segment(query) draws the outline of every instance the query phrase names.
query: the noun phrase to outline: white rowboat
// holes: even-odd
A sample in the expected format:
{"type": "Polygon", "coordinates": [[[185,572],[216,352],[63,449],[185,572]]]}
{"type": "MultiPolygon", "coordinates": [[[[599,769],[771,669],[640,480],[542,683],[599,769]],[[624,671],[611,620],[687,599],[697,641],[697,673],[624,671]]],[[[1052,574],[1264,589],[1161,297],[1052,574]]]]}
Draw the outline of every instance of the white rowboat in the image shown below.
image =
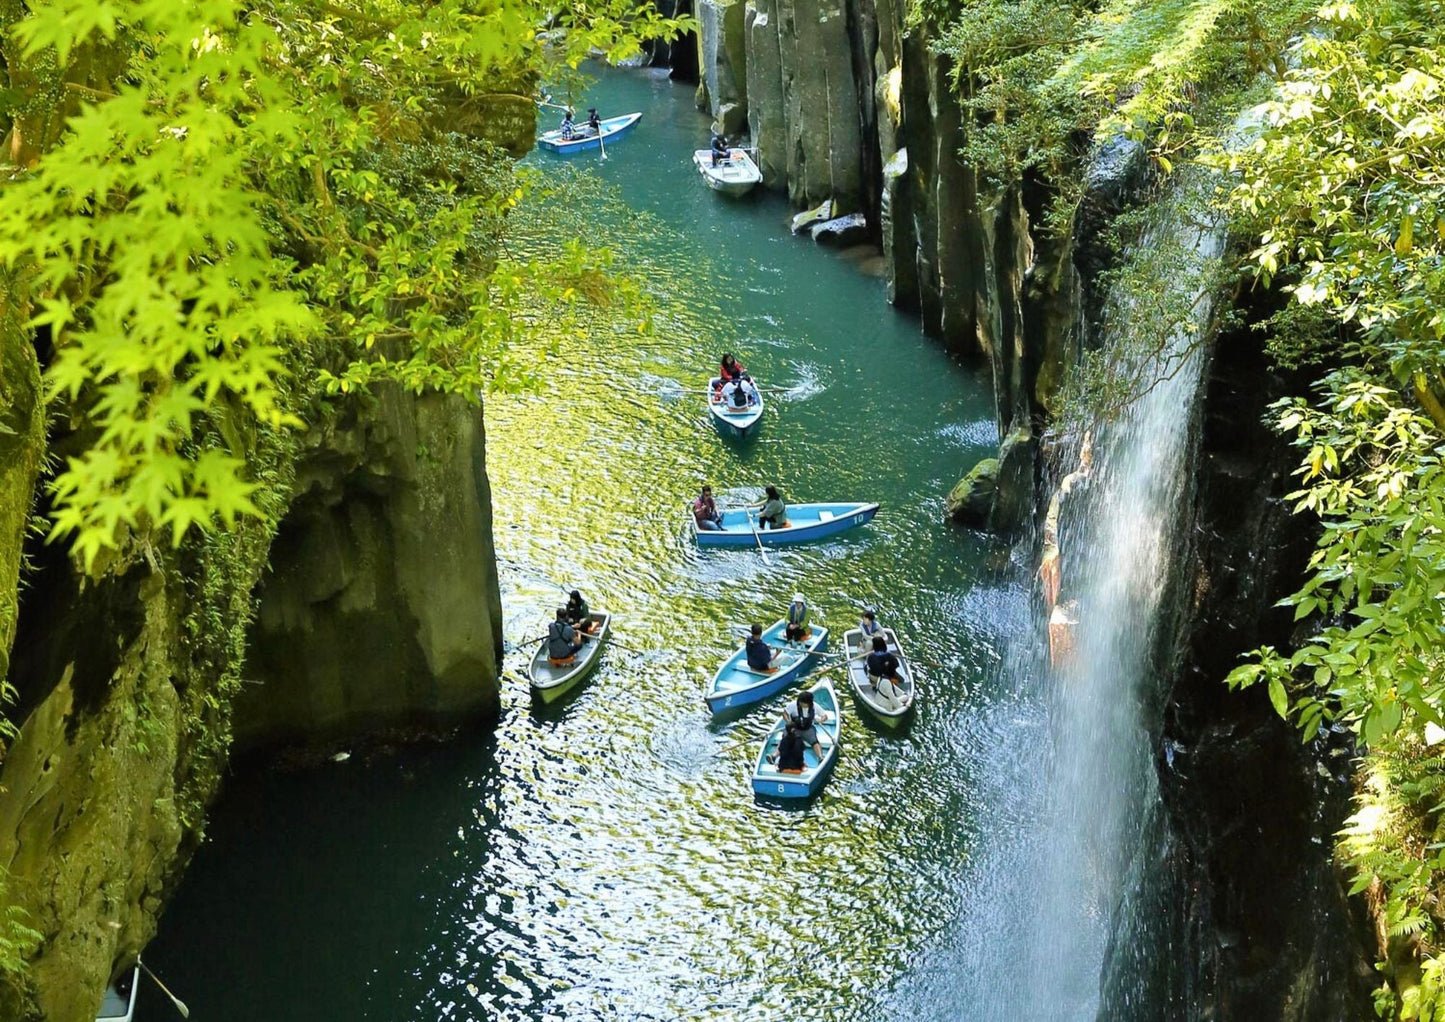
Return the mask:
{"type": "Polygon", "coordinates": [[[729,196],[741,196],[763,181],[761,171],[744,149],[730,149],[728,157],[714,164],[711,150],[695,150],[693,160],[707,185],[713,190],[729,196]]]}

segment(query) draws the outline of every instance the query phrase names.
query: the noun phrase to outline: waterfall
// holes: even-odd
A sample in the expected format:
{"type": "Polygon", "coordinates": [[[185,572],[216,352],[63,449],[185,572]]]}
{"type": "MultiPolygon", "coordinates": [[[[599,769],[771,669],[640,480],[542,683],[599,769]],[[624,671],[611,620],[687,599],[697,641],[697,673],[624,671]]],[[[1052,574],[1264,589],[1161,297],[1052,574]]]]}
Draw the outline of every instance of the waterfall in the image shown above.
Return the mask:
{"type": "MultiPolygon", "coordinates": [[[[1146,381],[1096,430],[1091,467],[1083,461],[1083,425],[1066,426],[1060,472],[1074,474],[1055,513],[1063,569],[1054,639],[1061,662],[1051,667],[1046,611],[1036,607],[1014,622],[998,697],[978,708],[966,727],[985,730],[994,754],[974,764],[988,818],[970,822],[977,832],[973,864],[963,886],[960,926],[949,961],[931,961],[901,1000],[933,1006],[938,1016],[982,1022],[1001,1018],[1055,1022],[1119,1021],[1118,1006],[1138,999],[1155,948],[1112,947],[1122,933],[1158,933],[1137,919],[1149,911],[1150,871],[1162,845],[1156,765],[1157,707],[1172,666],[1171,578],[1183,550],[1194,428],[1216,294],[1209,282],[1226,240],[1222,223],[1193,220],[1182,190],[1157,206],[1158,219],[1134,257],[1157,263],[1159,289],[1115,286],[1102,345],[1111,387],[1146,381]],[[1179,328],[1151,333],[1168,304],[1187,311],[1179,328]],[[1109,1011],[1101,1009],[1106,978],[1111,991],[1109,1011]]],[[[1133,1005],[1140,1018],[1166,1018],[1161,1005],[1133,1005]]]]}
{"type": "Polygon", "coordinates": [[[1142,335],[1153,318],[1135,319],[1136,295],[1114,295],[1110,342],[1119,345],[1111,371],[1142,391],[1099,431],[1097,458],[1083,479],[1074,522],[1065,503],[1059,525],[1063,565],[1062,608],[1078,603],[1057,641],[1072,633],[1072,650],[1062,654],[1046,696],[1051,745],[1041,822],[1037,892],[1028,904],[1032,922],[1024,957],[1040,981],[1032,1001],[1036,1017],[1090,1019],[1096,1015],[1107,947],[1122,914],[1139,910],[1134,897],[1150,885],[1138,873],[1152,858],[1151,824],[1159,803],[1155,759],[1160,683],[1171,676],[1174,654],[1167,602],[1183,547],[1195,421],[1213,306],[1209,268],[1216,264],[1224,245],[1223,225],[1193,223],[1181,201],[1162,207],[1163,222],[1144,239],[1152,254],[1174,252],[1165,303],[1186,299],[1189,317],[1154,350],[1139,356],[1136,349],[1155,347],[1142,335]]]}

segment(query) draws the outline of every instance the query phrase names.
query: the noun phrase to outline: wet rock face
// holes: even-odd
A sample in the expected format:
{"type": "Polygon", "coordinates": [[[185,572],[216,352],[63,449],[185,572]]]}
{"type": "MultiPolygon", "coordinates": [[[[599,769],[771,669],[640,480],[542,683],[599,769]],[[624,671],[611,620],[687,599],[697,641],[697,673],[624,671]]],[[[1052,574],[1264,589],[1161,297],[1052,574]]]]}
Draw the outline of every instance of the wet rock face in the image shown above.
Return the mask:
{"type": "Polygon", "coordinates": [[[828,246],[842,248],[859,244],[867,240],[870,233],[863,213],[853,213],[814,224],[810,229],[810,234],[814,242],[828,246]]]}
{"type": "Polygon", "coordinates": [[[1348,811],[1349,746],[1336,738],[1301,746],[1297,731],[1274,713],[1263,690],[1230,693],[1221,681],[1244,652],[1264,643],[1287,646],[1292,614],[1273,603],[1295,587],[1314,540],[1283,499],[1297,455],[1260,423],[1267,404],[1288,389],[1266,366],[1256,338],[1242,331],[1220,340],[1205,398],[1193,560],[1184,619],[1185,658],[1165,708],[1160,760],[1161,787],[1170,828],[1177,837],[1171,867],[1176,886],[1164,901],[1178,914],[1174,928],[1188,944],[1173,951],[1183,975],[1172,997],[1193,1017],[1230,1022],[1276,1019],[1311,1022],[1370,1018],[1371,958],[1353,928],[1330,849],[1348,811]]]}
{"type": "Polygon", "coordinates": [[[271,569],[259,588],[259,611],[249,647],[248,672],[264,684],[247,687],[237,705],[237,738],[244,743],[331,737],[400,722],[445,723],[497,712],[497,674],[501,653],[500,601],[492,545],[490,491],[485,472],[481,411],[456,397],[412,396],[388,389],[361,418],[351,417],[317,438],[299,473],[296,496],[272,549],[271,569]]]}

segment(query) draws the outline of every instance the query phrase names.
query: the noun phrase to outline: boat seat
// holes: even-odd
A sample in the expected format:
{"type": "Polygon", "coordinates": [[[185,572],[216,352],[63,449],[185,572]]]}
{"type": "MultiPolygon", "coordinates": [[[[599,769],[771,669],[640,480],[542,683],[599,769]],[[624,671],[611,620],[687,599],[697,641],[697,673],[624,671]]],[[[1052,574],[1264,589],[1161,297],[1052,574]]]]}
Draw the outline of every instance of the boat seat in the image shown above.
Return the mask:
{"type": "Polygon", "coordinates": [[[783,668],[776,666],[771,666],[767,668],[759,669],[743,663],[736,669],[749,673],[765,677],[778,673],[783,668]]]}
{"type": "Polygon", "coordinates": [[[833,520],[835,516],[834,516],[833,512],[826,510],[819,510],[819,520],[824,522],[833,520]]]}
{"type": "Polygon", "coordinates": [[[576,656],[575,654],[564,659],[559,659],[548,657],[549,665],[553,667],[559,667],[572,665],[576,663],[576,656]]]}

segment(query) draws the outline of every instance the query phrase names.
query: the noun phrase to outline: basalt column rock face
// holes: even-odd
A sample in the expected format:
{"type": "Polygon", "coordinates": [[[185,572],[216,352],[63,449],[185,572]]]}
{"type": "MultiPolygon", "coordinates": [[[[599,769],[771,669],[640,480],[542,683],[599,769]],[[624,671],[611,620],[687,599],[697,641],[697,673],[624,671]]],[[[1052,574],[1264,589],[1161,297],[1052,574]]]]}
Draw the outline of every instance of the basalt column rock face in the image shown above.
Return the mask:
{"type": "Polygon", "coordinates": [[[501,655],[501,609],[492,543],[490,492],[486,475],[481,410],[456,397],[429,395],[416,398],[395,389],[383,389],[373,405],[342,419],[312,438],[298,473],[295,498],[273,546],[271,568],[259,587],[259,611],[251,639],[247,671],[263,684],[247,687],[237,706],[237,740],[246,743],[339,736],[391,724],[439,725],[494,714],[498,706],[497,674],[501,655]]]}
{"type": "Polygon", "coordinates": [[[735,139],[746,129],[748,118],[748,85],[745,5],[743,0],[699,0],[698,11],[699,30],[697,44],[700,83],[698,89],[698,106],[713,115],[713,129],[735,139]]]}
{"type": "Polygon", "coordinates": [[[847,0],[750,0],[745,26],[748,52],[749,128],[760,155],[766,185],[787,190],[792,203],[808,208],[831,198],[838,213],[861,211],[868,205],[863,191],[861,107],[854,71],[854,48],[847,0]]]}
{"type": "Polygon", "coordinates": [[[129,544],[82,572],[57,545],[32,548],[10,676],[19,698],[9,717],[20,722],[19,735],[5,748],[0,787],[0,911],[12,913],[42,937],[23,972],[0,976],[0,1019],[41,1022],[88,1022],[95,1018],[102,990],[118,966],[131,963],[155,932],[157,917],[201,837],[205,811],[219,784],[228,751],[230,700],[238,682],[253,587],[265,563],[270,526],[250,518],[228,534],[190,534],[178,552],[129,544]]]}

